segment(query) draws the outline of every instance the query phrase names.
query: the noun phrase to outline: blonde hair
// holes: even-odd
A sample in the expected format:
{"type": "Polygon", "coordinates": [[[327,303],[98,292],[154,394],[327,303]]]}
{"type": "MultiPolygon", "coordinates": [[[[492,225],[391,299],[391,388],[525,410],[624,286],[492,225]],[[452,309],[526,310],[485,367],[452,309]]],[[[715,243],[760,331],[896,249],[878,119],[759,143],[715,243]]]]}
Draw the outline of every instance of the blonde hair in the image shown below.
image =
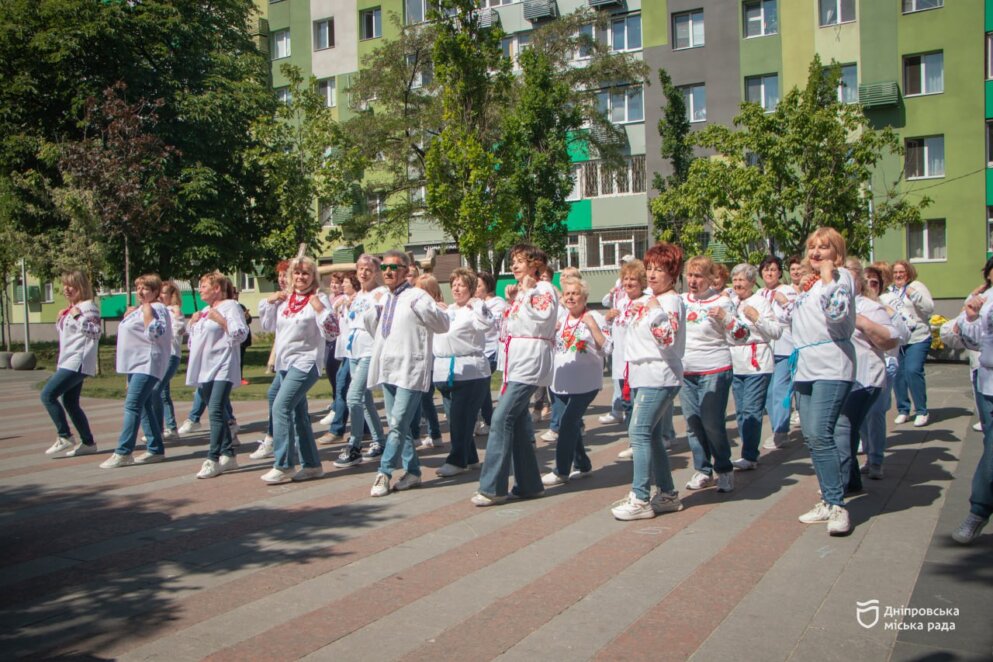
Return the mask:
{"type": "Polygon", "coordinates": [[[135,279],[135,287],[143,286],[153,291],[157,294],[161,291],[162,281],[158,274],[144,274],[135,279]]]}
{"type": "Polygon", "coordinates": [[[181,306],[182,302],[182,298],[177,284],[173,279],[164,280],[162,287],[163,290],[168,287],[170,291],[170,299],[167,305],[174,306],[181,306]]]}
{"type": "Polygon", "coordinates": [[[620,277],[623,281],[624,276],[632,275],[637,278],[642,288],[647,287],[647,276],[644,263],[638,259],[632,259],[621,265],[620,271],[620,277]]]}
{"type": "Polygon", "coordinates": [[[882,278],[881,291],[888,287],[892,284],[892,270],[888,262],[882,261],[876,261],[870,265],[879,271],[882,278]]]}
{"type": "Polygon", "coordinates": [[[461,280],[470,291],[470,296],[475,296],[475,292],[478,279],[474,271],[465,267],[458,267],[449,275],[449,281],[461,280]]]}
{"type": "MultiPolygon", "coordinates": [[[[894,267],[898,265],[903,266],[907,274],[907,282],[909,283],[917,280],[918,273],[916,269],[909,261],[901,259],[902,260],[895,260],[892,266],[894,267]]],[[[890,274],[892,278],[892,268],[890,274]]]]}
{"type": "Polygon", "coordinates": [[[714,261],[708,256],[702,255],[691,258],[686,262],[685,271],[687,273],[692,269],[696,268],[701,270],[703,276],[705,276],[712,283],[714,275],[714,261]]]}
{"type": "Polygon", "coordinates": [[[560,270],[560,281],[567,278],[581,278],[581,272],[578,268],[569,266],[571,267],[566,267],[560,270]]]}
{"type": "Polygon", "coordinates": [[[809,251],[813,242],[822,240],[826,242],[833,248],[836,253],[834,263],[836,267],[840,267],[844,265],[847,254],[847,246],[844,237],[835,229],[828,227],[819,227],[810,234],[807,239],[805,245],[807,254],[804,257],[804,262],[809,269],[809,251]]]}
{"type": "Polygon", "coordinates": [[[201,276],[200,283],[206,282],[213,286],[219,287],[221,299],[229,299],[233,298],[233,285],[227,277],[218,270],[208,272],[201,276]]]}
{"type": "Polygon", "coordinates": [[[439,283],[433,275],[429,274],[423,274],[417,278],[415,287],[416,287],[425,291],[436,301],[441,302],[443,299],[439,283]]]}
{"type": "Polygon", "coordinates": [[[294,271],[299,270],[305,270],[312,275],[312,281],[309,292],[316,292],[319,288],[319,279],[317,262],[312,258],[308,256],[302,256],[291,259],[288,270],[291,277],[294,271]]]}
{"type": "Polygon", "coordinates": [[[61,283],[65,286],[70,286],[79,291],[81,297],[80,301],[92,300],[94,297],[93,289],[86,275],[80,270],[72,270],[66,272],[61,275],[61,283]]]}

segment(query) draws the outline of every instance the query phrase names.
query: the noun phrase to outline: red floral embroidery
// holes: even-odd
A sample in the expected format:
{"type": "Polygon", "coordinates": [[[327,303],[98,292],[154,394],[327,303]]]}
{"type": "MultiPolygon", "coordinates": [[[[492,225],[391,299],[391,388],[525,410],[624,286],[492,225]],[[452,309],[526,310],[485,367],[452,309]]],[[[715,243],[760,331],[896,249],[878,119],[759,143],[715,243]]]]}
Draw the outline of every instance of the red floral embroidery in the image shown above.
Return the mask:
{"type": "Polygon", "coordinates": [[[541,311],[545,311],[551,306],[553,299],[552,295],[548,294],[537,294],[531,296],[530,301],[531,308],[541,311]]]}
{"type": "Polygon", "coordinates": [[[698,315],[696,311],[691,311],[687,316],[687,321],[690,322],[696,321],[698,319],[698,315]]]}
{"type": "Polygon", "coordinates": [[[741,339],[747,336],[748,334],[747,330],[743,327],[739,327],[733,331],[733,337],[737,339],[741,339]]]}
{"type": "Polygon", "coordinates": [[[582,340],[575,341],[574,347],[576,351],[582,353],[586,351],[587,346],[586,341],[582,340]]]}

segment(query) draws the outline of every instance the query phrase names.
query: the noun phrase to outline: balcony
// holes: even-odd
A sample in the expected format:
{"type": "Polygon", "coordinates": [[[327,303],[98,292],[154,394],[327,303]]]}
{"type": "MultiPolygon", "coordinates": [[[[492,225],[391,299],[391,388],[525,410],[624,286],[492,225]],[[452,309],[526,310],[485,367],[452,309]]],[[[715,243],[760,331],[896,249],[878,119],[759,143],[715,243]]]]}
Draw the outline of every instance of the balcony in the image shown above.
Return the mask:
{"type": "Polygon", "coordinates": [[[588,0],[588,5],[592,8],[596,9],[596,8],[620,5],[622,4],[622,0],[588,0]]]}
{"type": "Polygon", "coordinates": [[[494,9],[484,8],[475,10],[473,13],[479,21],[479,26],[482,28],[491,28],[495,24],[499,22],[499,15],[494,9]]]}
{"type": "Polygon", "coordinates": [[[554,18],[557,12],[555,0],[524,0],[523,15],[526,20],[534,22],[544,19],[554,18]]]}
{"type": "Polygon", "coordinates": [[[898,105],[900,96],[898,83],[894,81],[879,82],[859,85],[859,102],[863,108],[870,109],[889,107],[898,105]]]}

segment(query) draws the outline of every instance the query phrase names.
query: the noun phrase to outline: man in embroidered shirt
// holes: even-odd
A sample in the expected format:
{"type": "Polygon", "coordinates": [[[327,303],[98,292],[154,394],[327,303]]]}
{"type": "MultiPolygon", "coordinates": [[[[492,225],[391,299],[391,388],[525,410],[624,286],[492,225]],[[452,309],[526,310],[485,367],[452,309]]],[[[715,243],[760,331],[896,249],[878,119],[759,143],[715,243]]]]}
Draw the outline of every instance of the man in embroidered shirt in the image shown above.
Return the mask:
{"type": "Polygon", "coordinates": [[[512,271],[517,282],[513,300],[509,300],[501,335],[502,346],[500,350],[504,356],[504,381],[503,390],[494,412],[477,494],[471,499],[476,506],[488,506],[503,502],[507,497],[510,468],[513,461],[515,480],[514,495],[526,498],[540,495],[544,490],[529,431],[534,429],[527,409],[531,396],[537,388],[548,386],[552,378],[552,342],[554,338],[558,308],[557,293],[550,283],[540,281],[538,275],[544,264],[543,253],[533,245],[522,243],[511,248],[512,271]]]}

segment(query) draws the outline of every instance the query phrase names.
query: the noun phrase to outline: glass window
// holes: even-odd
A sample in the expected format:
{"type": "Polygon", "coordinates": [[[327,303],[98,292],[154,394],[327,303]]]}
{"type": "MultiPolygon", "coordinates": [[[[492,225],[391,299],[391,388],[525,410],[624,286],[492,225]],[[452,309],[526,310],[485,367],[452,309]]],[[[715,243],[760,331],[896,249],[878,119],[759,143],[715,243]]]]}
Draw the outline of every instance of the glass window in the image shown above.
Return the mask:
{"type": "Polygon", "coordinates": [[[407,25],[425,22],[427,15],[427,0],[406,0],[405,5],[405,21],[407,25]]]}
{"type": "Polygon", "coordinates": [[[943,52],[909,56],[904,58],[904,96],[912,96],[930,94],[935,94],[943,92],[943,52]]]}
{"type": "Polygon", "coordinates": [[[943,0],[903,0],[903,13],[909,13],[931,9],[939,8],[943,6],[943,0]]]}
{"type": "Polygon", "coordinates": [[[986,33],[986,60],[985,64],[986,76],[987,79],[993,79],[993,32],[986,33]]]}
{"type": "Polygon", "coordinates": [[[371,9],[360,11],[360,39],[367,39],[380,38],[382,35],[382,15],[381,8],[377,7],[371,9]]]}
{"type": "Polygon", "coordinates": [[[855,21],[855,0],[819,0],[820,27],[855,21]]]}
{"type": "Polygon", "coordinates": [[[611,122],[617,124],[622,123],[644,121],[643,92],[641,85],[598,91],[596,97],[598,110],[609,118],[611,122]]]}
{"type": "Polygon", "coordinates": [[[315,51],[334,47],[334,20],[331,18],[313,22],[313,47],[315,51]]]}
{"type": "Polygon", "coordinates": [[[775,108],[779,101],[778,78],[778,74],[769,74],[767,75],[748,77],[745,80],[745,101],[759,104],[767,112],[772,112],[775,108]]]}
{"type": "Polygon", "coordinates": [[[944,219],[931,219],[921,224],[912,224],[907,226],[907,255],[910,260],[947,260],[946,233],[946,224],[944,219]]]}
{"type": "Polygon", "coordinates": [[[932,136],[928,137],[907,139],[905,145],[905,176],[909,179],[914,179],[944,176],[944,143],[943,136],[932,136]]]}
{"type": "Polygon", "coordinates": [[[336,85],[335,78],[329,78],[327,79],[319,80],[317,83],[317,90],[319,95],[322,99],[326,107],[330,108],[336,106],[336,85]]]}
{"type": "Polygon", "coordinates": [[[282,87],[274,89],[278,100],[282,103],[290,103],[291,99],[291,95],[289,87],[282,87]]]}
{"type": "Polygon", "coordinates": [[[687,118],[691,123],[706,121],[707,117],[706,112],[706,90],[704,84],[686,86],[681,88],[684,98],[684,102],[686,106],[687,118]]]}
{"type": "Polygon", "coordinates": [[[272,47],[271,51],[273,60],[289,57],[291,53],[290,44],[290,30],[280,30],[273,32],[271,37],[272,41],[272,47]]]}
{"type": "Polygon", "coordinates": [[[841,65],[841,77],[838,84],[838,100],[842,103],[857,103],[859,100],[858,93],[857,64],[841,65]]]}
{"type": "Polygon", "coordinates": [[[635,14],[628,16],[615,19],[611,21],[610,44],[611,50],[618,51],[638,50],[642,48],[641,23],[641,14],[635,14]]]}
{"type": "Polygon", "coordinates": [[[408,55],[406,59],[408,67],[413,70],[416,66],[416,71],[412,71],[413,75],[411,79],[411,88],[415,90],[431,83],[433,79],[433,69],[430,62],[420,62],[418,65],[417,58],[413,55],[408,55]]]}
{"type": "Polygon", "coordinates": [[[578,36],[579,44],[575,59],[584,59],[592,56],[593,48],[592,44],[595,38],[594,33],[594,26],[591,24],[580,26],[578,36]]]}
{"type": "Polygon", "coordinates": [[[764,36],[778,33],[778,22],[776,0],[748,0],[743,5],[743,25],[745,38],[764,36]]]}
{"type": "Polygon", "coordinates": [[[673,49],[683,49],[704,46],[704,14],[702,10],[673,14],[673,49]]]}
{"type": "Polygon", "coordinates": [[[50,281],[43,284],[43,302],[50,303],[54,301],[54,283],[50,281]]]}
{"type": "Polygon", "coordinates": [[[241,273],[239,292],[254,292],[257,288],[257,277],[253,274],[243,272],[241,273]]]}

